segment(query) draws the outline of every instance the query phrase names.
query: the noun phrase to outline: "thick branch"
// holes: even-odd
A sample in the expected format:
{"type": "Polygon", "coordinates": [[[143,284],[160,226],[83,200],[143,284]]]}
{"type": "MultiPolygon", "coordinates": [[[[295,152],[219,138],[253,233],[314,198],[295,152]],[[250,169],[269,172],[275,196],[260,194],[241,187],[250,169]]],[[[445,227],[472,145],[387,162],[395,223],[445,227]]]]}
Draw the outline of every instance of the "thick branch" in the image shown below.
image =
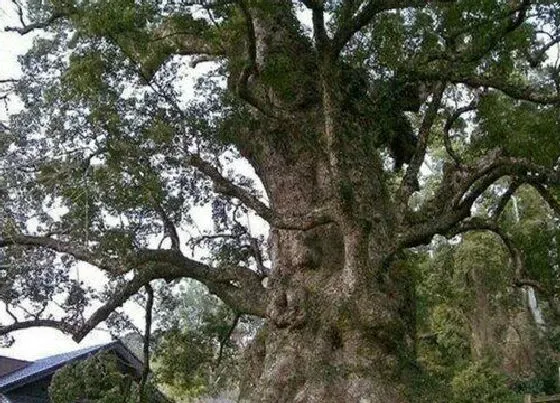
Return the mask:
{"type": "Polygon", "coordinates": [[[560,172],[541,166],[523,158],[509,157],[500,156],[499,153],[493,157],[482,161],[462,188],[455,200],[458,201],[460,196],[462,205],[471,205],[489,186],[502,177],[507,176],[517,177],[520,183],[526,183],[546,185],[560,185],[560,172]]]}
{"type": "Polygon", "coordinates": [[[525,85],[506,82],[496,78],[491,78],[471,76],[462,78],[460,77],[451,78],[450,81],[457,83],[462,83],[474,88],[484,87],[497,89],[510,97],[515,99],[533,102],[545,105],[552,104],[556,104],[560,102],[560,96],[556,94],[550,94],[540,93],[529,85],[525,85]]]}
{"type": "Polygon", "coordinates": [[[243,69],[237,81],[237,95],[265,115],[272,117],[274,113],[269,105],[254,95],[254,94],[249,88],[249,79],[254,75],[258,73],[257,56],[257,41],[254,22],[248,7],[243,0],[237,3],[245,19],[247,31],[247,43],[246,48],[247,56],[247,60],[243,69]]]}
{"type": "Polygon", "coordinates": [[[8,325],[0,326],[0,336],[6,335],[10,333],[15,331],[38,327],[48,327],[56,329],[66,333],[72,332],[70,326],[64,322],[55,320],[47,319],[34,319],[34,320],[15,322],[8,325]]]}
{"type": "Polygon", "coordinates": [[[325,29],[324,16],[324,1],[320,0],[303,0],[304,5],[312,11],[312,16],[313,30],[315,42],[318,49],[321,54],[328,49],[330,45],[330,41],[325,29]]]}
{"type": "Polygon", "coordinates": [[[514,280],[523,277],[525,273],[525,269],[524,258],[521,250],[514,245],[513,241],[509,235],[501,229],[495,220],[491,220],[475,217],[457,224],[453,229],[446,234],[447,237],[452,237],[460,233],[472,231],[489,231],[495,233],[501,240],[506,248],[507,248],[510,255],[511,263],[514,269],[514,280]]]}
{"type": "Polygon", "coordinates": [[[118,289],[112,297],[90,317],[86,323],[74,334],[74,340],[79,341],[100,323],[106,319],[115,309],[121,306],[141,288],[153,280],[158,279],[171,280],[188,277],[199,281],[208,287],[211,293],[216,295],[227,304],[239,312],[260,316],[265,316],[265,290],[261,283],[261,276],[247,268],[239,267],[233,267],[215,268],[185,257],[179,251],[146,249],[138,253],[135,264],[137,271],[136,276],[122,287],[118,289]]]}
{"type": "Polygon", "coordinates": [[[512,82],[499,77],[487,77],[469,74],[465,75],[460,74],[460,70],[453,67],[449,70],[443,69],[438,70],[433,68],[428,71],[412,71],[409,73],[415,75],[420,79],[430,81],[441,80],[448,81],[455,84],[463,84],[474,89],[483,88],[490,88],[495,89],[514,99],[528,101],[543,105],[558,104],[560,101],[560,95],[554,94],[544,92],[527,84],[512,82]]]}
{"type": "Polygon", "coordinates": [[[67,254],[77,259],[91,264],[105,271],[116,273],[121,269],[117,264],[100,258],[94,254],[72,243],[58,240],[50,237],[30,236],[19,234],[8,234],[0,238],[0,248],[15,246],[20,246],[28,248],[46,248],[58,252],[67,254]]]}
{"type": "Polygon", "coordinates": [[[264,203],[248,191],[233,183],[219,172],[217,168],[197,155],[192,155],[188,157],[188,163],[199,170],[210,178],[214,184],[216,192],[226,196],[235,197],[266,221],[273,227],[281,229],[307,230],[333,221],[330,207],[319,210],[313,211],[304,216],[292,217],[281,217],[264,203]]]}
{"type": "MultiPolygon", "coordinates": [[[[90,317],[86,323],[77,330],[72,332],[76,340],[80,340],[95,327],[104,320],[117,308],[121,306],[142,287],[155,279],[161,279],[170,280],[187,277],[195,279],[206,285],[212,293],[221,298],[224,302],[240,312],[261,316],[265,316],[265,291],[261,283],[261,276],[247,268],[239,267],[233,267],[215,268],[185,257],[178,250],[155,250],[148,249],[137,252],[127,263],[127,269],[133,267],[137,269],[137,275],[122,287],[118,289],[112,297],[90,317]]],[[[18,245],[26,247],[41,247],[68,254],[76,258],[113,272],[124,272],[123,267],[104,266],[101,261],[89,253],[81,250],[66,242],[58,241],[52,238],[23,236],[19,235],[0,240],[0,247],[4,247],[18,245]]],[[[17,330],[21,325],[14,325],[12,329],[17,330]]]]}
{"type": "Polygon", "coordinates": [[[513,268],[513,285],[520,287],[527,286],[532,287],[545,297],[549,304],[552,312],[557,319],[560,319],[560,307],[555,297],[555,293],[547,287],[537,280],[531,279],[525,277],[526,273],[525,264],[523,253],[520,249],[515,246],[510,236],[499,227],[495,220],[487,220],[479,218],[474,218],[467,221],[460,223],[454,230],[449,232],[446,236],[450,236],[469,231],[489,231],[494,233],[499,236],[510,255],[510,261],[513,268]]]}

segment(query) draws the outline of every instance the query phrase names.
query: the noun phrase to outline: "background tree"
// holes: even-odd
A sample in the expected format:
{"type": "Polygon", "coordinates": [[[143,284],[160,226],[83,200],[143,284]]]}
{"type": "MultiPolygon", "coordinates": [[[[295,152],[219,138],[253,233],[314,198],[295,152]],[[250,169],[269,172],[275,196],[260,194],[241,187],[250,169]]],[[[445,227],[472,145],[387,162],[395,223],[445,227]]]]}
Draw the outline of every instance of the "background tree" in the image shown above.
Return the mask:
{"type": "Polygon", "coordinates": [[[513,280],[517,287],[530,284],[553,305],[556,290],[530,270],[529,259],[499,220],[505,204],[522,183],[531,186],[559,214],[558,197],[558,65],[546,58],[558,42],[559,5],[552,1],[300,0],[247,0],[210,2],[200,7],[187,2],[30,0],[21,16],[22,26],[5,28],[25,35],[43,28],[46,32],[21,60],[25,76],[16,82],[2,82],[20,96],[26,109],[11,118],[0,143],[2,213],[0,246],[6,271],[2,296],[9,311],[24,306],[27,312],[1,329],[2,334],[32,326],[54,326],[80,339],[151,280],[189,277],[202,283],[236,312],[267,319],[250,371],[254,388],[249,399],[261,401],[419,401],[426,397],[416,359],[416,304],[414,277],[405,251],[428,244],[437,233],[449,237],[475,230],[494,232],[506,249],[513,280]],[[87,316],[85,308],[93,296],[77,282],[69,283],[68,272],[80,260],[106,272],[109,286],[101,298],[103,305],[87,316]],[[198,206],[210,203],[216,231],[191,240],[184,232],[198,206]],[[184,71],[214,60],[196,89],[199,98],[184,100],[184,71]],[[247,228],[246,210],[261,217],[270,227],[268,247],[247,228]],[[214,254],[205,261],[189,257],[185,243],[208,242],[214,254]],[[243,158],[259,178],[233,170],[232,159],[243,158]],[[57,318],[48,307],[63,298],[66,307],[57,318]],[[312,17],[310,30],[297,19],[303,11],[312,17]],[[425,179],[423,164],[433,164],[437,174],[425,179]],[[496,199],[494,190],[506,181],[506,192],[496,199]],[[434,144],[444,144],[446,155],[432,152],[434,144]],[[34,302],[31,310],[20,302],[25,296],[34,302]],[[414,193],[430,184],[430,192],[414,193]],[[60,215],[47,213],[59,207],[60,215]]]}
{"type": "MultiPolygon", "coordinates": [[[[558,392],[558,344],[556,340],[558,320],[554,304],[534,297],[532,288],[515,287],[515,274],[508,267],[509,252],[497,235],[486,232],[474,232],[452,241],[441,239],[433,243],[429,254],[425,252],[417,256],[419,276],[418,289],[418,357],[428,371],[439,381],[447,396],[454,396],[454,401],[521,401],[523,393],[540,394],[553,394],[558,392]]],[[[558,280],[553,278],[556,271],[556,248],[557,224],[535,190],[525,185],[517,190],[513,200],[506,204],[500,220],[503,227],[509,230],[514,243],[527,252],[526,267],[533,278],[553,288],[558,280]]]]}
{"type": "Polygon", "coordinates": [[[140,401],[151,401],[150,399],[144,400],[139,399],[138,383],[134,376],[126,371],[126,364],[119,363],[115,354],[99,353],[83,361],[68,365],[56,372],[53,378],[49,391],[50,399],[56,403],[72,403],[78,401],[91,401],[107,403],[136,403],[140,401]]]}
{"type": "Polygon", "coordinates": [[[152,357],[154,364],[152,368],[156,376],[156,380],[167,392],[178,400],[190,397],[207,396],[216,396],[226,393],[235,395],[240,377],[239,368],[242,351],[252,338],[261,322],[247,317],[242,318],[215,297],[208,294],[206,289],[191,281],[182,281],[180,292],[174,291],[167,286],[160,288],[159,303],[156,307],[156,330],[154,334],[155,351],[152,357]]]}

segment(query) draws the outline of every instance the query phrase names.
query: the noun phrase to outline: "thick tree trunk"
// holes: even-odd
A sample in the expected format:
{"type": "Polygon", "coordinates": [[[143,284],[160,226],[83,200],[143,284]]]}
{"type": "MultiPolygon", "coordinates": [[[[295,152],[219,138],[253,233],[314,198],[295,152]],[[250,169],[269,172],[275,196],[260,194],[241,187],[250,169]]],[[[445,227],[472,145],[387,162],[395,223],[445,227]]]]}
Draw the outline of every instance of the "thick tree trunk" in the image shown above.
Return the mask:
{"type": "MultiPolygon", "coordinates": [[[[258,339],[265,345],[252,350],[258,358],[246,373],[255,378],[245,384],[242,400],[265,402],[341,402],[345,401],[398,402],[408,401],[403,374],[414,359],[414,317],[415,311],[411,278],[402,265],[393,262],[390,268],[383,267],[382,255],[387,243],[386,229],[382,220],[376,228],[346,219],[343,224],[333,223],[322,225],[307,231],[272,229],[270,242],[274,270],[268,281],[269,297],[266,332],[258,339]]],[[[274,163],[274,172],[265,177],[275,210],[286,214],[301,214],[320,207],[332,196],[324,161],[317,163],[310,158],[301,156],[289,164],[274,163]]],[[[270,155],[271,164],[275,157],[270,155]]]]}
{"type": "Polygon", "coordinates": [[[361,122],[361,115],[374,119],[375,113],[360,104],[359,113],[348,107],[354,97],[367,97],[367,89],[361,88],[358,94],[349,93],[347,80],[340,74],[342,64],[323,60],[313,48],[309,40],[285,20],[295,21],[292,9],[283,2],[272,0],[266,10],[258,7],[251,9],[254,31],[254,77],[246,83],[255,94],[268,94],[265,101],[284,111],[282,118],[262,119],[258,130],[250,132],[237,131],[238,148],[253,164],[267,191],[271,207],[279,216],[297,219],[327,208],[333,213],[333,221],[304,231],[271,228],[270,241],[272,272],[268,279],[267,326],[258,340],[264,344],[250,349],[254,359],[245,372],[251,378],[244,383],[242,400],[265,402],[408,402],[405,372],[414,360],[414,286],[405,266],[388,259],[396,242],[393,231],[395,212],[383,184],[383,171],[373,132],[361,122]],[[270,78],[279,61],[290,66],[283,74],[270,78]]]}

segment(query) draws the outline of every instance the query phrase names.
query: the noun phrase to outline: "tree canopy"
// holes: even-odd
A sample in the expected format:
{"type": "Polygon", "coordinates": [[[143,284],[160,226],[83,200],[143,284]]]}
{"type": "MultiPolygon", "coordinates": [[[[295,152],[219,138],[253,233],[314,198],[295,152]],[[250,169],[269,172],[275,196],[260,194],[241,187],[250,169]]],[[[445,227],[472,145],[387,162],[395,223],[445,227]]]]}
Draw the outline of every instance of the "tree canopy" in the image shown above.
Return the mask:
{"type": "Polygon", "coordinates": [[[454,259],[469,256],[469,265],[476,265],[476,254],[490,247],[496,251],[488,265],[509,269],[492,277],[492,286],[533,287],[553,312],[557,312],[556,249],[541,249],[551,239],[548,225],[560,214],[559,68],[560,6],[551,0],[230,0],[199,2],[108,0],[29,0],[24,5],[14,1],[22,25],[5,27],[6,32],[36,36],[31,50],[21,57],[22,78],[0,81],[2,94],[20,98],[24,107],[0,127],[0,232],[1,298],[13,322],[0,326],[0,335],[35,326],[50,326],[72,335],[77,342],[152,281],[191,278],[203,284],[237,314],[265,318],[267,330],[261,365],[255,365],[257,384],[254,401],[338,400],[343,396],[395,402],[410,399],[407,371],[415,371],[416,341],[415,276],[407,262],[437,236],[451,238],[477,230],[492,234],[466,240],[454,259]],[[534,190],[529,207],[546,213],[522,226],[503,218],[513,197],[528,188],[534,190]],[[101,294],[81,284],[75,275],[77,265],[96,267],[106,275],[107,287],[101,294]],[[259,218],[271,228],[268,240],[250,228],[259,218]],[[205,213],[214,224],[196,235],[193,230],[205,213]],[[301,360],[297,369],[288,363],[301,360]]]}

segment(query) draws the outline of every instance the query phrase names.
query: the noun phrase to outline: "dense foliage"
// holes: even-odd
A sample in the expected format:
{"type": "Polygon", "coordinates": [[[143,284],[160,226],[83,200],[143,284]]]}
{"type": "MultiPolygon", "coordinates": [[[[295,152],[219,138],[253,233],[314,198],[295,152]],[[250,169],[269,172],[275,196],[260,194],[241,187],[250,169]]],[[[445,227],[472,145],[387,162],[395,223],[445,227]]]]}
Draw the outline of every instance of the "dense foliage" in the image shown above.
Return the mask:
{"type": "MultiPolygon", "coordinates": [[[[135,379],[134,372],[129,369],[127,363],[120,362],[115,354],[101,352],[85,360],[65,366],[54,375],[49,391],[52,402],[57,403],[73,403],[79,401],[92,401],[102,403],[137,403],[143,400],[139,400],[137,379],[135,379]]],[[[147,398],[146,402],[153,400],[147,398]]]]}
{"type": "Polygon", "coordinates": [[[156,330],[154,336],[153,370],[157,381],[168,393],[178,399],[203,395],[217,395],[224,391],[236,391],[239,378],[239,363],[244,348],[254,335],[255,331],[259,325],[259,321],[239,317],[216,298],[207,294],[206,290],[192,282],[184,282],[180,290],[173,295],[165,288],[160,290],[159,303],[156,307],[156,330]]]}
{"type": "Polygon", "coordinates": [[[430,376],[457,399],[505,401],[518,392],[554,392],[558,386],[551,379],[558,339],[558,225],[560,186],[560,66],[557,57],[560,40],[560,5],[553,0],[230,0],[204,3],[146,0],[31,0],[13,3],[20,25],[6,27],[6,34],[36,35],[30,50],[20,57],[23,75],[15,80],[0,79],[0,96],[22,102],[23,108],[0,125],[0,298],[11,321],[0,327],[0,335],[35,326],[52,326],[80,340],[100,323],[123,326],[115,311],[149,284],[159,284],[156,306],[166,307],[170,300],[201,308],[193,312],[161,308],[154,329],[160,377],[165,383],[196,393],[232,383],[239,340],[231,342],[234,325],[264,318],[263,331],[251,349],[253,363],[241,371],[252,387],[248,400],[261,401],[405,401],[424,392],[430,376]],[[213,299],[196,302],[176,291],[183,278],[195,279],[225,304],[213,299]],[[545,325],[527,316],[527,297],[535,292],[545,325]],[[527,352],[527,366],[510,358],[531,339],[540,347],[527,352]],[[99,273],[97,281],[84,281],[83,271],[99,273]]]}

